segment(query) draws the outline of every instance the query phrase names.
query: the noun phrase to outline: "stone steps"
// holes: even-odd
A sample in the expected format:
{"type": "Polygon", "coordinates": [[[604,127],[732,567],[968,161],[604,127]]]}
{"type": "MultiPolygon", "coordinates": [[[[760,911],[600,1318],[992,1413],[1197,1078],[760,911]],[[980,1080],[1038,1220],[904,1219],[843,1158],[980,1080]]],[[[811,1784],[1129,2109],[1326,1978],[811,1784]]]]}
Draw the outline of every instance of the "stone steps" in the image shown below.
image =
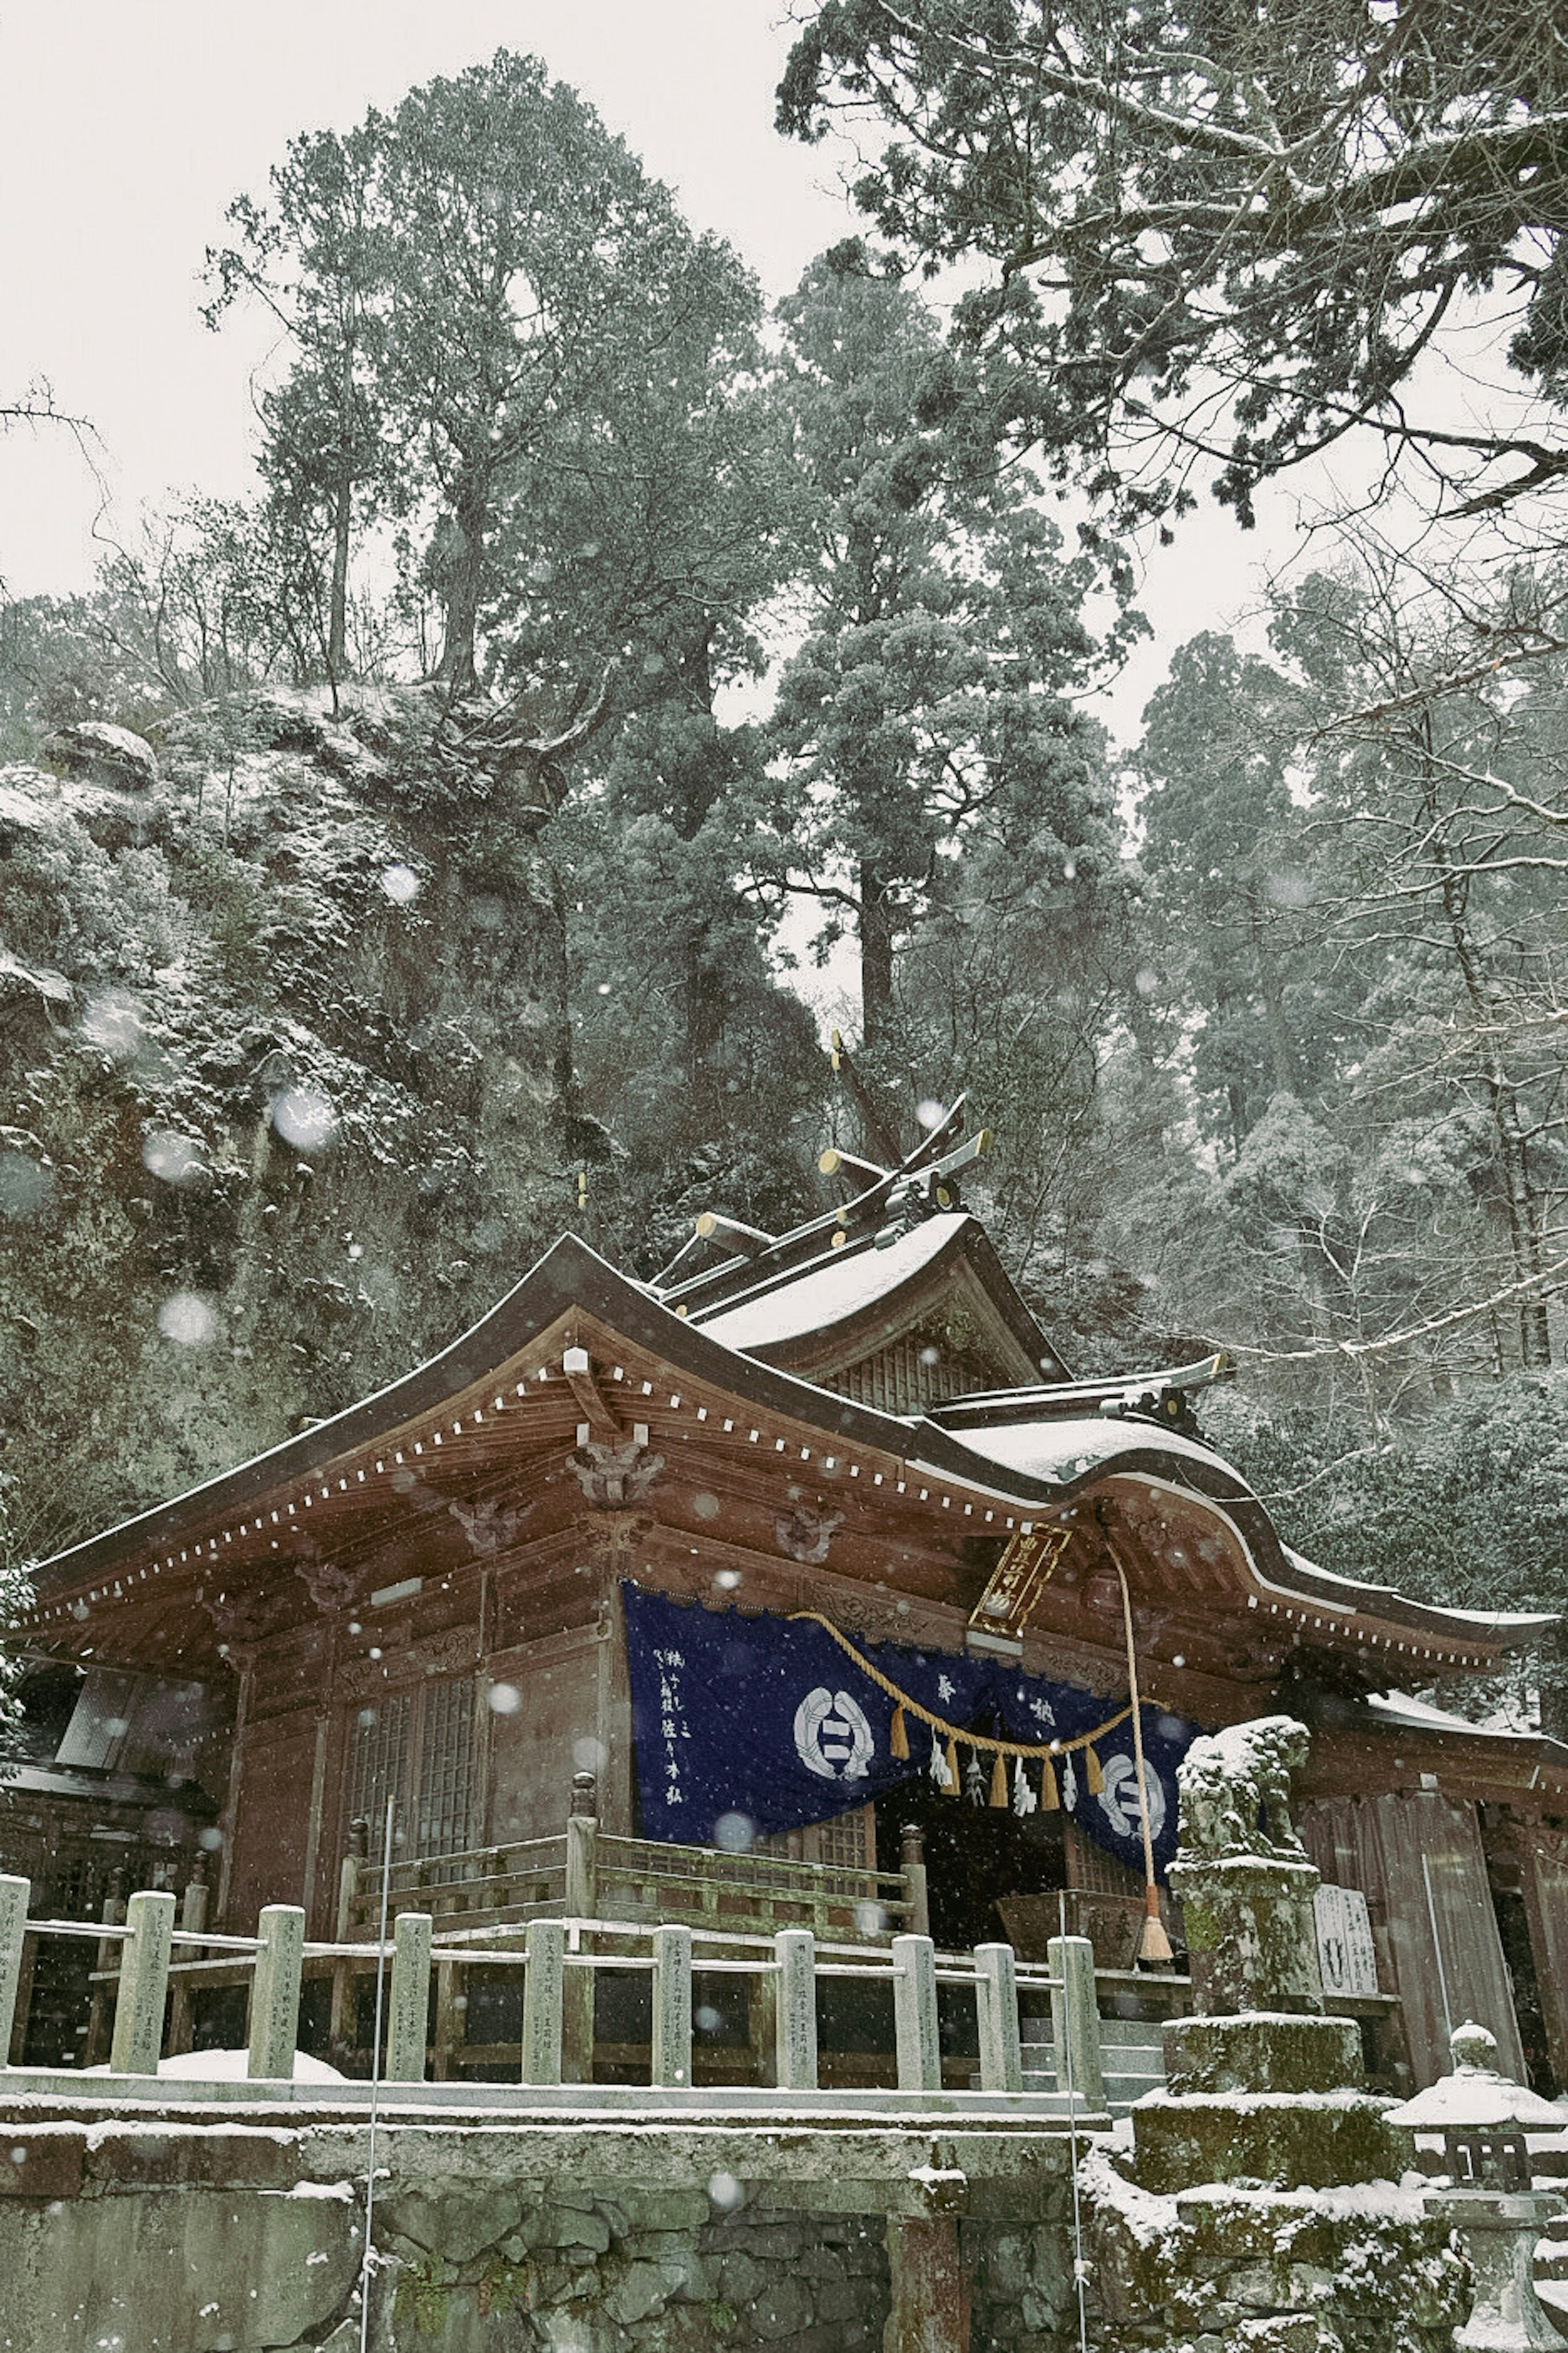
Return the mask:
{"type": "MultiPolygon", "coordinates": [[[[1163,2086],[1165,2080],[1163,2046],[1158,2040],[1149,2040],[1149,2026],[1138,2022],[1102,2021],[1101,2063],[1107,2106],[1113,2116],[1123,2115],[1144,2093],[1163,2086]]],[[[1054,2044],[1048,2040],[1029,2040],[1020,2044],[1025,2090],[1061,2092],[1056,2072],[1054,2044]]]]}

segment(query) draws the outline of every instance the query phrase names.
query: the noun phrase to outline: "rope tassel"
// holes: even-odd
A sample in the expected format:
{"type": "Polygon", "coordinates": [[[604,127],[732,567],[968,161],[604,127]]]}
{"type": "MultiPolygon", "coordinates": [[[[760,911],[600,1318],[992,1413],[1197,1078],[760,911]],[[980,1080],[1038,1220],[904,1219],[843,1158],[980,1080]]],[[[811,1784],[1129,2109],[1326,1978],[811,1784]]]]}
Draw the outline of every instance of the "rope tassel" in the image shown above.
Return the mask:
{"type": "Polygon", "coordinates": [[[1103,1774],[1097,1752],[1092,1746],[1086,1746],[1083,1752],[1085,1759],[1087,1789],[1091,1796],[1102,1795],[1105,1786],[1103,1774]]]}
{"type": "Polygon", "coordinates": [[[1039,1803],[1041,1810],[1047,1811],[1060,1810],[1056,1772],[1051,1759],[1047,1757],[1041,1760],[1041,1785],[1039,1803]]]}
{"type": "Polygon", "coordinates": [[[945,1790],[949,1796],[957,1797],[961,1791],[961,1786],[956,1743],[951,1736],[947,1744],[945,1757],[946,1778],[945,1790]]]}
{"type": "Polygon", "coordinates": [[[910,1752],[904,1710],[901,1704],[895,1707],[891,1720],[889,1746],[889,1757],[896,1761],[908,1761],[910,1752]]]}
{"type": "Polygon", "coordinates": [[[1005,1810],[1008,1804],[1008,1795],[1006,1767],[1001,1751],[994,1754],[989,1790],[989,1803],[992,1808],[1005,1810]]]}

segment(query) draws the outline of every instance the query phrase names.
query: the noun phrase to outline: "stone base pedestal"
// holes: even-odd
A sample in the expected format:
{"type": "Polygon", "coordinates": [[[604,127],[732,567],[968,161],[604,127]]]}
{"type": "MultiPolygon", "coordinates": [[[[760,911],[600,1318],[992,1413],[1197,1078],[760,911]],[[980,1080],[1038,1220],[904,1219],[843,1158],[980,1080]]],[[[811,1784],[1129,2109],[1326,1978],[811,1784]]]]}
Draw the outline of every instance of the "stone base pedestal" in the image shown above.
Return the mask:
{"type": "Polygon", "coordinates": [[[1532,2273],[1533,2248],[1552,2215],[1561,2211],[1561,2200],[1549,2193],[1479,2191],[1430,2195],[1425,2202],[1429,2215],[1457,2229],[1474,2274],[1474,2300],[1469,2318],[1455,2336],[1455,2348],[1476,2353],[1563,2353],[1563,2338],[1536,2296],[1532,2273]]]}
{"type": "Polygon", "coordinates": [[[889,2218],[886,2228],[891,2306],[884,2332],[884,2353],[968,2353],[970,2342],[969,2288],[961,2260],[957,2218],[950,2215],[889,2218]]]}
{"type": "Polygon", "coordinates": [[[1391,2101],[1363,2092],[1345,2089],[1308,2094],[1269,2093],[1148,2093],[1133,2108],[1136,2180],[1156,2194],[1172,2194],[1194,2185],[1242,2182],[1286,2190],[1397,2179],[1414,2161],[1414,2136],[1384,2122],[1391,2101]]]}
{"type": "Polygon", "coordinates": [[[1195,2010],[1209,2017],[1249,2010],[1314,2014],[1323,2009],[1313,1898],[1321,1875],[1310,1862],[1239,1856],[1173,1863],[1169,1882],[1183,1904],[1195,2010]]]}
{"type": "Polygon", "coordinates": [[[1163,2036],[1168,2089],[1175,2093],[1216,2093],[1233,2091],[1301,2094],[1335,2090],[1354,2084],[1363,2073],[1361,2030],[1354,2020],[1270,2012],[1249,2012],[1237,2015],[1173,2019],[1165,2024],[1163,2036]]]}

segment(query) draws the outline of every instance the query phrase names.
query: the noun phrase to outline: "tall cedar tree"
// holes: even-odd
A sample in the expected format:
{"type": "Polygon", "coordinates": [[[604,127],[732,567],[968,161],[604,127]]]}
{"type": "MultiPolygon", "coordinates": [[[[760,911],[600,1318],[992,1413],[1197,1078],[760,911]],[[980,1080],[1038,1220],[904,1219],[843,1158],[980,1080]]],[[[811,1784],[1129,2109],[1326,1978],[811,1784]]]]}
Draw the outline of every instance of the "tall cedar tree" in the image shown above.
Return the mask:
{"type": "Polygon", "coordinates": [[[991,280],[960,307],[962,326],[1015,361],[1013,426],[1082,467],[1124,515],[1172,511],[1194,460],[1246,520],[1258,481],[1368,421],[1485,504],[1568,474],[1568,452],[1550,417],[1537,427],[1510,400],[1490,417],[1427,416],[1418,364],[1446,327],[1482,308],[1519,375],[1555,404],[1568,385],[1568,50],[1557,17],[1528,0],[812,0],[779,92],[779,127],[815,139],[837,117],[879,121],[893,135],[858,184],[858,201],[902,255],[932,267],[979,257],[991,280]]]}
{"type": "Polygon", "coordinates": [[[1096,741],[1067,698],[1091,672],[1096,654],[1080,613],[1096,575],[1088,559],[1062,560],[1058,534],[1026,496],[1033,484],[978,458],[969,426],[971,390],[941,352],[933,317],[910,293],[842,253],[817,262],[781,312],[787,338],[779,396],[791,417],[811,549],[801,586],[808,632],[782,673],[772,734],[779,759],[752,860],[760,888],[813,896],[858,935],[863,1042],[875,1055],[890,1051],[896,1037],[895,963],[899,942],[931,899],[943,866],[972,836],[1012,828],[1016,849],[1070,869],[1107,853],[1096,741]]]}

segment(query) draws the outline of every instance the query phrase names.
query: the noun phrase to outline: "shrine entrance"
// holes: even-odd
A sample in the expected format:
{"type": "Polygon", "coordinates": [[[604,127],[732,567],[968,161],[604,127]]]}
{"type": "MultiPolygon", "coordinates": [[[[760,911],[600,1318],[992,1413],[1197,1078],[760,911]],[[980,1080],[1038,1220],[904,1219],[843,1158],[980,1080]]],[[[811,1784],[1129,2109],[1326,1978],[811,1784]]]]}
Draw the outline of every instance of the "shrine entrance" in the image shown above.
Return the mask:
{"type": "Polygon", "coordinates": [[[1039,1899],[1068,1885],[1063,1816],[1058,1812],[1033,1812],[1019,1818],[1011,1809],[973,1804],[967,1796],[950,1797],[922,1774],[876,1800],[878,1853],[898,1855],[901,1831],[907,1825],[918,1826],[923,1836],[931,1934],[940,1949],[966,1951],[978,1943],[1011,1940],[999,1904],[1017,1895],[1039,1899]]]}

